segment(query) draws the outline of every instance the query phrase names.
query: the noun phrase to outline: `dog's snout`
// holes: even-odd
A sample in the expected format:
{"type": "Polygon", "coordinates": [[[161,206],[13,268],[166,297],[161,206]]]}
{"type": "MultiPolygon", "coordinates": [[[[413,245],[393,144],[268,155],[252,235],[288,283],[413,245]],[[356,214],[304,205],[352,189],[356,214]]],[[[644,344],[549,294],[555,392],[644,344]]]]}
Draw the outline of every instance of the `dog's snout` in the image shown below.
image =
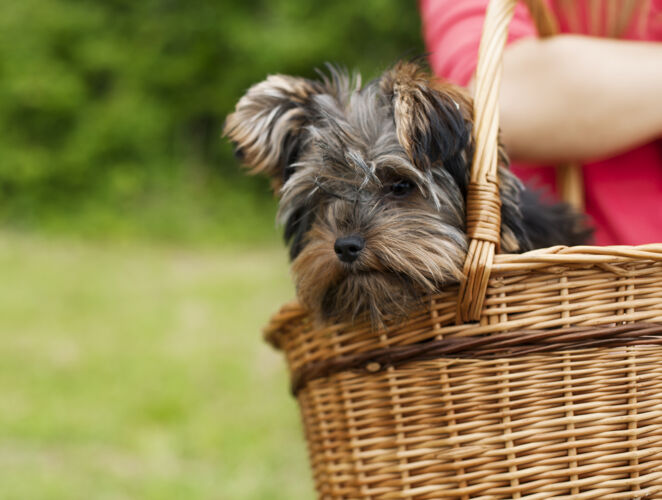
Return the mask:
{"type": "Polygon", "coordinates": [[[365,241],[361,236],[355,235],[339,238],[335,242],[334,249],[340,261],[347,263],[352,263],[358,258],[365,246],[365,241]]]}

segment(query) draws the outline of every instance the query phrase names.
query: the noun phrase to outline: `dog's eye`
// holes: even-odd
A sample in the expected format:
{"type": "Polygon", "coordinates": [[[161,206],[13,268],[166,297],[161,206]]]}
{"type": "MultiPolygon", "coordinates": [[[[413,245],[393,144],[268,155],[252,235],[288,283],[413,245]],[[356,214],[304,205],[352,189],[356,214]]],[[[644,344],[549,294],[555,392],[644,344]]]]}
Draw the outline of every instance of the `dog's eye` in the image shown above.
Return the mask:
{"type": "Polygon", "coordinates": [[[406,196],[414,188],[414,184],[410,181],[405,179],[400,179],[390,185],[390,192],[393,196],[400,197],[406,196]]]}

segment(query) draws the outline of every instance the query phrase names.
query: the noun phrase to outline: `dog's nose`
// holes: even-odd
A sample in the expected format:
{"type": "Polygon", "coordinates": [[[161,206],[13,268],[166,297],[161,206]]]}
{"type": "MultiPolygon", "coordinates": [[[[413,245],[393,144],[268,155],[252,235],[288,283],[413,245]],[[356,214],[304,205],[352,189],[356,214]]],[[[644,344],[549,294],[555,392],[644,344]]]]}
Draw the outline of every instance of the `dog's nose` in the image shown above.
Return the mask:
{"type": "Polygon", "coordinates": [[[335,242],[334,249],[338,257],[342,262],[351,263],[357,259],[365,246],[365,241],[361,236],[355,235],[339,238],[335,242]]]}

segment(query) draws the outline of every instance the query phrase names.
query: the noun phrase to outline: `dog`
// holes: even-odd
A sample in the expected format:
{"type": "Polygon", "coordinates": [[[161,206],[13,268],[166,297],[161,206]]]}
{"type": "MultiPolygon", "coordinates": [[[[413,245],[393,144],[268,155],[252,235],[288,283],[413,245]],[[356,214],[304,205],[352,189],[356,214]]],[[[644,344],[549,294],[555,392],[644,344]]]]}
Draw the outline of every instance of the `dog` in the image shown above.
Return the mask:
{"type": "MultiPolygon", "coordinates": [[[[465,220],[465,208],[474,144],[472,136],[472,101],[464,89],[434,78],[416,62],[401,62],[363,87],[360,77],[331,66],[315,80],[275,74],[250,88],[226,120],[223,133],[235,144],[237,157],[255,173],[267,173],[280,200],[278,214],[289,249],[298,299],[321,322],[353,321],[366,316],[377,326],[388,317],[404,317],[432,294],[460,281],[468,244],[465,220]]],[[[501,146],[498,171],[501,206],[501,252],[513,253],[555,245],[576,245],[588,242],[591,232],[582,216],[563,204],[544,204],[536,193],[528,189],[508,170],[508,157],[501,146]]]]}

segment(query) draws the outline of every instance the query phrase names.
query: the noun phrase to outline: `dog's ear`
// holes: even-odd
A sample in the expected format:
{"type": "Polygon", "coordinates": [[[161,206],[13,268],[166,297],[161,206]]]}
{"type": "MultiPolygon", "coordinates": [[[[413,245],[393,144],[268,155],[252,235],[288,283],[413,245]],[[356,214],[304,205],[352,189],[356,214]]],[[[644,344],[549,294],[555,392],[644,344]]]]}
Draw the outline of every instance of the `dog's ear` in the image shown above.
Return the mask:
{"type": "Polygon", "coordinates": [[[271,176],[274,190],[278,189],[291,173],[290,165],[295,162],[305,137],[305,126],[312,120],[313,110],[311,105],[315,95],[329,93],[328,83],[282,75],[271,75],[266,80],[251,87],[238,103],[234,112],[226,118],[223,134],[236,144],[235,154],[242,163],[251,168],[252,173],[265,173],[271,176]]]}
{"type": "Polygon", "coordinates": [[[455,177],[464,178],[467,173],[466,156],[472,153],[465,150],[471,146],[471,102],[465,91],[451,84],[436,80],[415,63],[402,62],[384,74],[380,82],[382,93],[391,101],[398,139],[415,166],[426,171],[439,161],[455,177]]]}

